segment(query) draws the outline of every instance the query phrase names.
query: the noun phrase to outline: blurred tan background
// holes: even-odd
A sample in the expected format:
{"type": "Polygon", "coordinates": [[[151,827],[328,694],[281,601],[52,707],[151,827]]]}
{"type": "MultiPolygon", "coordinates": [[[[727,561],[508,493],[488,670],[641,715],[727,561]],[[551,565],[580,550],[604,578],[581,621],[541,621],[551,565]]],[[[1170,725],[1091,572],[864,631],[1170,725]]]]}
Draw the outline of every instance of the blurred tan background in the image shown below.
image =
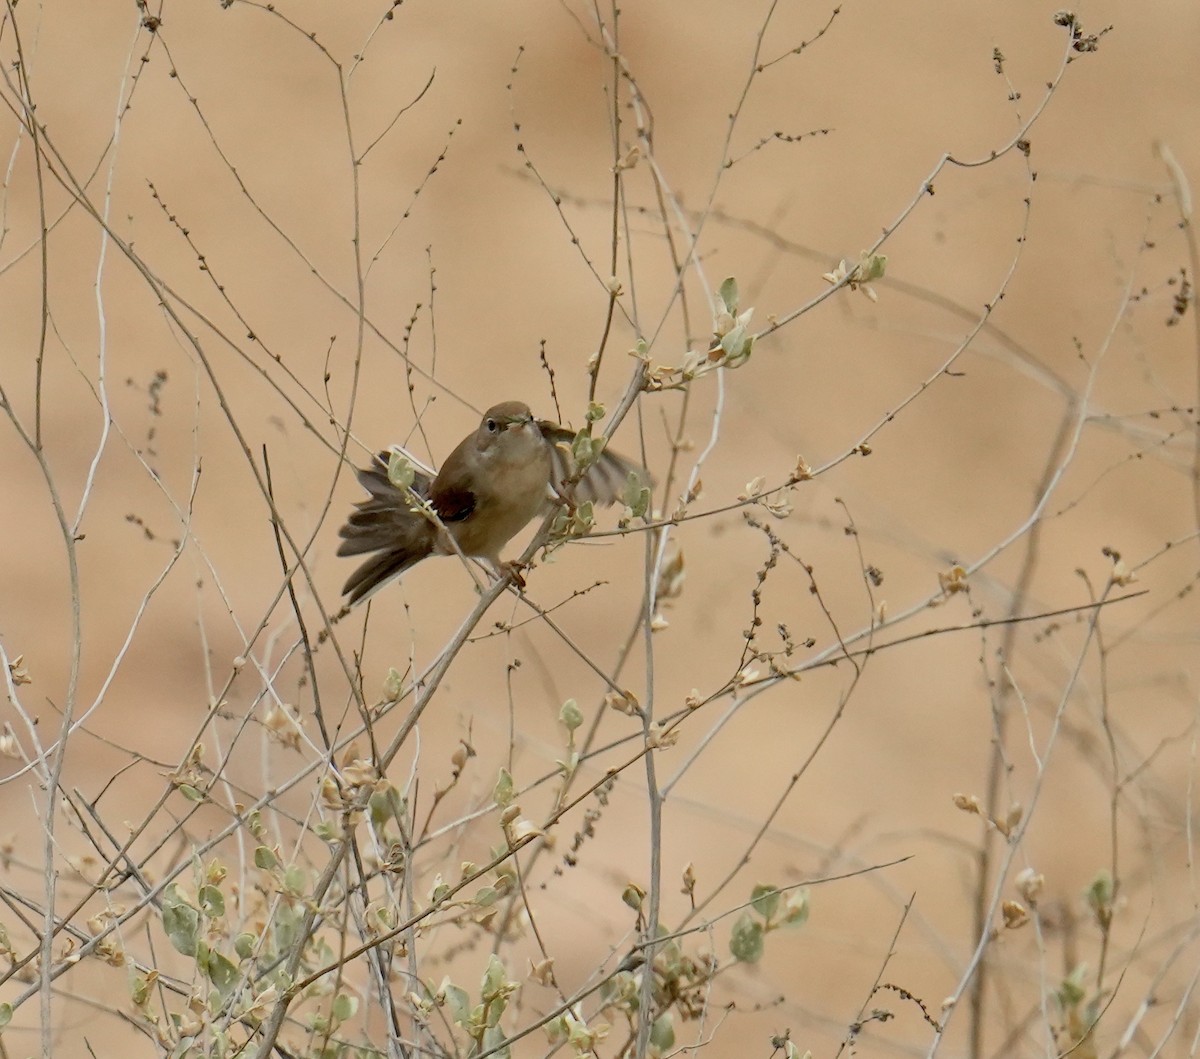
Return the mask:
{"type": "MultiPolygon", "coordinates": [[[[877,303],[846,289],[760,343],[746,366],[692,386],[684,474],[722,418],[694,511],[727,507],[756,475],[781,483],[801,454],[816,468],[844,454],[934,375],[1002,290],[1003,300],[960,358],[855,455],[794,492],[795,513],[770,525],[807,564],[842,635],[863,630],[879,602],[894,616],[937,592],[939,572],[975,562],[1026,524],[1060,433],[1089,384],[1087,417],[1043,514],[1023,614],[1085,606],[1105,586],[1113,547],[1131,568],[1157,554],[1090,642],[1076,613],[1021,626],[1007,662],[1026,708],[1011,719],[1002,803],[1030,804],[1055,709],[1068,702],[1017,863],[1046,874],[1045,922],[999,938],[984,1054],[1050,1054],[1040,1001],[1076,960],[1095,966],[1100,945],[1080,895],[1099,869],[1116,866],[1122,900],[1103,993],[1102,1054],[1112,1053],[1159,970],[1158,1000],[1121,1054],[1144,1054],[1171,1025],[1197,952],[1187,824],[1195,777],[1197,512],[1193,502],[1197,346],[1192,309],[1168,327],[1189,249],[1171,179],[1154,146],[1165,143],[1188,178],[1200,173],[1200,10],[1193,3],[1092,3],[1074,9],[1099,51],[1074,55],[1021,151],[984,166],[943,168],[929,197],[919,191],[943,153],[976,163],[1009,142],[1059,75],[1068,39],[1049,5],[844,4],[821,39],[832,8],[676,2],[632,5],[620,15],[618,45],[652,115],[656,166],[685,210],[709,212],[683,318],[646,158],[625,174],[632,242],[621,244],[622,303],[665,365],[708,335],[712,287],[732,274],[761,327],[825,291],[822,273],[864,249],[918,200],[890,240],[877,303]],[[726,146],[761,30],[761,62],[726,146]],[[869,598],[863,563],[884,574],[869,598]]],[[[565,421],[582,424],[589,358],[603,333],[611,226],[613,74],[588,5],[521,2],[349,5],[167,4],[152,35],[133,5],[62,4],[15,12],[23,57],[52,160],[40,167],[9,109],[0,271],[0,384],[11,407],[0,426],[0,644],[33,678],[18,690],[44,744],[53,743],[68,690],[72,608],[65,551],[46,480],[10,417],[32,433],[42,300],[38,181],[45,183],[47,316],[41,413],[46,463],[69,520],[77,513],[108,409],[112,424],[78,530],[82,655],[76,714],[99,702],[71,741],[63,783],[90,800],[127,764],[100,804],[109,823],[140,819],[194,739],[253,630],[268,623],[250,651],[316,738],[290,611],[266,505],[249,465],[268,447],[278,509],[307,556],[318,596],[297,579],[305,621],[315,636],[352,564],[335,556],[337,526],[360,491],[336,454],[353,403],[351,461],[396,440],[440,461],[490,403],[515,397],[556,416],[538,349],[544,341],[565,421]],[[163,287],[157,291],[58,184],[68,171],[163,287]],[[202,346],[207,367],[157,303],[163,295],[202,346]],[[360,336],[353,245],[359,239],[367,324],[360,336]]],[[[902,865],[813,888],[810,924],[719,979],[707,1023],[677,1026],[679,1045],[714,1036],[708,1055],[771,1055],[771,1032],[831,1056],[868,998],[910,897],[913,903],[882,977],[920,996],[936,1018],[972,953],[972,863],[983,825],[951,804],[954,793],[984,794],[1004,632],[996,627],[929,637],[873,656],[857,684],[845,661],[752,698],[715,731],[727,697],[690,717],[679,746],[656,757],[660,783],[688,765],[664,808],[664,924],[688,910],[677,880],[691,861],[704,895],[733,867],[850,692],[834,730],[711,915],[736,907],[756,882],[794,883],[906,857],[902,865]]],[[[591,724],[606,688],[551,631],[535,623],[467,646],[390,778],[421,776],[420,814],[448,778],[460,738],[477,750],[436,825],[488,804],[500,764],[524,787],[565,754],[558,707],[573,696],[591,724]]],[[[653,643],[653,683],[640,642],[621,680],[661,716],[737,672],[767,541],[734,510],[677,527],[688,576],[653,643]]],[[[528,880],[564,990],[632,942],[621,886],[649,880],[644,769],[623,772],[576,867],[562,867],[578,812],[528,880]]],[[[473,604],[473,585],[458,564],[442,559],[416,569],[338,631],[375,699],[389,667],[427,666],[473,604]]],[[[532,573],[528,591],[544,607],[603,580],[554,615],[576,645],[608,669],[637,623],[646,564],[642,535],[571,545],[532,573]]],[[[270,697],[250,664],[230,688],[230,778],[249,799],[298,770],[301,758],[261,734],[270,697]]],[[[1025,531],[952,598],[878,637],[1006,617],[1031,543],[1025,531]]],[[[760,647],[778,650],[780,621],[808,658],[838,641],[802,569],[783,558],[764,584],[760,647]]],[[[27,773],[0,787],[0,838],[14,843],[5,886],[40,894],[42,791],[27,773]]],[[[62,1054],[78,1054],[85,1033],[152,1046],[117,1023],[89,1026],[88,997],[124,1003],[121,971],[83,964],[58,1012],[62,1054]]],[[[663,476],[682,397],[646,395],[613,442],[663,476]]],[[[898,1018],[864,1029],[859,1054],[923,1054],[933,1036],[916,1007],[888,993],[869,1000],[898,1018]]],[[[452,833],[419,864],[418,893],[498,842],[494,819],[452,833]]],[[[437,954],[465,940],[446,928],[425,940],[431,980],[452,972],[474,988],[490,943],[478,937],[445,967],[437,954]]],[[[635,328],[618,318],[596,394],[612,408],[629,383],[635,328]]],[[[317,655],[330,725],[355,722],[342,672],[328,650],[317,655]]],[[[12,9],[2,38],[9,108],[18,106],[12,9]]],[[[514,1028],[553,1004],[551,992],[528,983],[514,1028]]],[[[692,942],[727,959],[730,916],[692,942]]],[[[602,743],[638,735],[638,722],[609,710],[602,743]]],[[[637,140],[627,87],[620,88],[621,155],[637,140]]],[[[587,783],[632,753],[627,743],[585,765],[587,783]]],[[[506,597],[476,631],[531,615],[506,597]]],[[[965,1055],[968,1018],[958,1010],[943,1048],[965,1055]]],[[[552,808],[552,783],[521,799],[535,821],[552,808]]],[[[86,846],[64,817],[60,869],[86,846]]],[[[30,751],[25,723],[8,702],[3,718],[30,751]]],[[[198,841],[222,816],[188,827],[198,841]]],[[[36,1048],[19,1030],[10,1054],[36,1048]]]]}

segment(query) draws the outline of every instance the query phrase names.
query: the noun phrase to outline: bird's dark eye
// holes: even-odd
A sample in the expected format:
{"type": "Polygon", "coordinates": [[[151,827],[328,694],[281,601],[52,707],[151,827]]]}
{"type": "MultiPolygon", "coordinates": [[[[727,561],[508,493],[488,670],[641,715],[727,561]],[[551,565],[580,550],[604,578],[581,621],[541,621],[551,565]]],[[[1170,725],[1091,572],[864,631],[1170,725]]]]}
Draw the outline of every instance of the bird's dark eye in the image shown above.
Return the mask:
{"type": "Polygon", "coordinates": [[[497,422],[494,418],[488,418],[485,422],[485,426],[489,433],[497,433],[499,429],[499,426],[497,422]]]}

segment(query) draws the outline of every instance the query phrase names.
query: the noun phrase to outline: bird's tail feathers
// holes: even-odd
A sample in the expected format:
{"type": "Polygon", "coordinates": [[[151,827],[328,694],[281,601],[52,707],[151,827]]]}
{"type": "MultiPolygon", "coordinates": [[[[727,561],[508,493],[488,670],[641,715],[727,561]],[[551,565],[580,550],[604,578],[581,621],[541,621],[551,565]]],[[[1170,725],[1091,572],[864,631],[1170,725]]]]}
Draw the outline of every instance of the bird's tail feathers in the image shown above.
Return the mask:
{"type": "MultiPolygon", "coordinates": [[[[357,503],[347,522],[338,530],[342,540],[337,552],[340,557],[378,552],[359,566],[347,580],[343,590],[352,605],[372,594],[375,590],[433,552],[436,539],[436,528],[426,517],[413,509],[413,498],[409,490],[399,488],[390,481],[387,472],[389,453],[383,452],[372,465],[356,472],[359,481],[369,494],[368,498],[357,503]]],[[[422,499],[428,496],[430,477],[417,469],[410,490],[422,499]]]]}

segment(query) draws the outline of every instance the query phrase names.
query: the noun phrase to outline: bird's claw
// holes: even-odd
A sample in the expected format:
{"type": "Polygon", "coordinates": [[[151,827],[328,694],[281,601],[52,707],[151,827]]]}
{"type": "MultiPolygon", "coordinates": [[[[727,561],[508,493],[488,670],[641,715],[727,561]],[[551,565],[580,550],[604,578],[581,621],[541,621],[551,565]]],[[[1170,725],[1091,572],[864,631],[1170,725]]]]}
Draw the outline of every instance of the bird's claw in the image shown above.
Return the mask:
{"type": "Polygon", "coordinates": [[[523,574],[524,564],[514,560],[500,563],[500,570],[503,576],[507,576],[516,587],[523,590],[526,586],[526,582],[523,574]]]}

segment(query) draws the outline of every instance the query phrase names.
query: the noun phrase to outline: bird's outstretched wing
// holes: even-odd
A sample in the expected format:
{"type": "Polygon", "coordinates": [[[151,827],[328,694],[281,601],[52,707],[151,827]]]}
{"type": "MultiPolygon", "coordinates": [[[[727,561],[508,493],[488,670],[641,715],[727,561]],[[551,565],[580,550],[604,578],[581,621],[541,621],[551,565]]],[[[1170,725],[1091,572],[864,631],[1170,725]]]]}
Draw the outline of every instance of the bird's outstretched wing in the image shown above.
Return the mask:
{"type": "MultiPolygon", "coordinates": [[[[576,503],[591,503],[611,505],[624,497],[629,475],[634,474],[644,486],[652,485],[652,479],[648,471],[640,465],[617,454],[606,447],[577,483],[567,491],[576,503]]],[[[557,494],[562,495],[566,483],[574,475],[575,467],[570,448],[576,433],[549,420],[543,420],[538,422],[543,434],[552,444],[553,475],[551,485],[557,494]]]]}

